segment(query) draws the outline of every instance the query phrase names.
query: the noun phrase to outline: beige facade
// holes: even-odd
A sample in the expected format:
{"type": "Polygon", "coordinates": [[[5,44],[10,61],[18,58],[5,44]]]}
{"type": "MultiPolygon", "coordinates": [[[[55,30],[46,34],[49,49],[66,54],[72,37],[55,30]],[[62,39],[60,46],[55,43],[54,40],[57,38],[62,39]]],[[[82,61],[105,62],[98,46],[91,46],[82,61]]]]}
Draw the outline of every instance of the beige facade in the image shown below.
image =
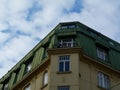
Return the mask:
{"type": "MultiPolygon", "coordinates": [[[[82,52],[81,53],[81,48],[72,48],[70,49],[52,49],[48,50],[49,55],[49,59],[46,59],[44,63],[37,67],[35,71],[32,72],[28,75],[19,83],[15,86],[14,87],[12,90],[25,90],[26,85],[30,85],[31,90],[58,90],[58,87],[61,86],[69,86],[69,90],[107,90],[105,89],[104,89],[98,85],[98,73],[99,71],[104,73],[109,76],[110,80],[110,83],[111,89],[108,90],[120,90],[120,85],[116,85],[120,82],[120,76],[119,72],[113,70],[99,63],[95,62],[93,61],[95,60],[90,60],[91,58],[84,56],[82,52]],[[66,56],[64,55],[69,55],[70,57],[70,70],[66,72],[59,72],[59,56],[66,56]],[[43,80],[44,74],[47,70],[48,76],[48,81],[46,85],[43,85],[43,80]],[[113,89],[112,87],[113,85],[113,89]]],[[[26,89],[26,90],[30,90],[28,89],[26,89]]]]}

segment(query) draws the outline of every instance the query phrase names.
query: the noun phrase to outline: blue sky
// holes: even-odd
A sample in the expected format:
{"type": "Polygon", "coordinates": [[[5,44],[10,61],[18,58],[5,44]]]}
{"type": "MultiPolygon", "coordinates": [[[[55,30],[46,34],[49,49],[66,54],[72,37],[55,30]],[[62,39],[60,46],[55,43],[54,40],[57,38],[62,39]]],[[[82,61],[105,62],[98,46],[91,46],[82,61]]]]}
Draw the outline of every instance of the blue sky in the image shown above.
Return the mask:
{"type": "Polygon", "coordinates": [[[0,0],[0,77],[1,77],[6,73],[23,57],[43,38],[60,22],[74,21],[78,21],[88,26],[117,41],[120,42],[120,11],[119,13],[120,7],[120,2],[119,0],[113,1],[115,0],[0,0]]]}

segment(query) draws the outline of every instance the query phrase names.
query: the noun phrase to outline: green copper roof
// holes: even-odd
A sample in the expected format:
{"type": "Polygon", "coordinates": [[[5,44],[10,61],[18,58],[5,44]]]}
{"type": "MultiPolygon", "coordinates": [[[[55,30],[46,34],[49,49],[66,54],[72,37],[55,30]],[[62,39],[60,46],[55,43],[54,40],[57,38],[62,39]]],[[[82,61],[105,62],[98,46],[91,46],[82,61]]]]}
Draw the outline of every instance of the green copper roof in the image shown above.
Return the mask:
{"type": "Polygon", "coordinates": [[[94,30],[83,24],[79,22],[62,22],[64,23],[59,23],[49,34],[34,47],[28,54],[24,57],[6,74],[0,79],[0,89],[7,83],[9,87],[9,88],[17,82],[19,82],[26,73],[25,72],[27,65],[28,62],[30,62],[32,66],[32,69],[30,70],[33,70],[44,60],[48,57],[47,53],[47,49],[50,48],[58,48],[59,39],[69,37],[74,37],[75,39],[75,46],[73,47],[80,47],[83,49],[83,53],[88,56],[110,67],[116,70],[120,71],[120,44],[117,42],[109,38],[94,30]],[[106,62],[102,61],[98,59],[96,49],[99,45],[103,47],[107,50],[108,57],[108,61],[106,62]]]}

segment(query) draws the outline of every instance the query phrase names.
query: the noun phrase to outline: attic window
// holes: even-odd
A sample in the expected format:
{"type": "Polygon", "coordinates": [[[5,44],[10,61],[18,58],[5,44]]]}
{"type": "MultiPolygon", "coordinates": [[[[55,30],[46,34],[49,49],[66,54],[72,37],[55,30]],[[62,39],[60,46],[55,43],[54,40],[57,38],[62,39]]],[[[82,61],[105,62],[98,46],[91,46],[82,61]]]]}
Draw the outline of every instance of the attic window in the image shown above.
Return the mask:
{"type": "Polygon", "coordinates": [[[97,46],[97,56],[100,60],[104,61],[108,61],[108,50],[107,49],[103,47],[97,46]]]}
{"type": "Polygon", "coordinates": [[[69,24],[69,28],[75,28],[77,26],[75,24],[71,24],[70,26],[69,24]]]}
{"type": "Polygon", "coordinates": [[[62,24],[61,29],[67,29],[68,28],[67,25],[63,25],[62,24]]]}
{"type": "Polygon", "coordinates": [[[8,84],[5,84],[4,86],[4,90],[8,90],[8,84]]]}
{"type": "Polygon", "coordinates": [[[113,46],[114,46],[114,43],[110,41],[109,40],[109,44],[113,46]]]}
{"type": "Polygon", "coordinates": [[[62,26],[61,24],[61,29],[71,29],[76,28],[76,24],[63,24],[62,26]]]}
{"type": "Polygon", "coordinates": [[[28,73],[31,69],[31,63],[29,63],[26,68],[26,70],[28,73]]]}
{"type": "Polygon", "coordinates": [[[25,74],[30,71],[32,67],[32,63],[34,56],[33,55],[28,59],[27,60],[25,63],[26,66],[25,70],[25,74]]]}

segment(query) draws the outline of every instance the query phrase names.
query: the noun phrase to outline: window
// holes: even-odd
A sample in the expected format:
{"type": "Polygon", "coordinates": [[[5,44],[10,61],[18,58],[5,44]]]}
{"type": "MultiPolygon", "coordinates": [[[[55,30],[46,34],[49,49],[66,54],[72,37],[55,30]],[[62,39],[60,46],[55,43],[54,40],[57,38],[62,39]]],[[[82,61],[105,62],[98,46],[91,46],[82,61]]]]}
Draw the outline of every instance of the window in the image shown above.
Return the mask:
{"type": "Polygon", "coordinates": [[[8,84],[5,84],[4,86],[4,90],[8,90],[8,84]]]}
{"type": "Polygon", "coordinates": [[[71,29],[73,28],[76,28],[76,25],[75,24],[71,24],[67,27],[71,29]]]}
{"type": "Polygon", "coordinates": [[[63,25],[62,24],[61,29],[67,29],[69,27],[67,25],[63,25]]]}
{"type": "Polygon", "coordinates": [[[58,90],[69,90],[69,86],[58,86],[58,90]]]}
{"type": "Polygon", "coordinates": [[[108,59],[108,57],[107,50],[103,48],[97,47],[97,57],[102,60],[105,61],[109,60],[108,59]]]}
{"type": "Polygon", "coordinates": [[[26,72],[29,72],[31,69],[31,63],[29,63],[26,68],[26,72]]]}
{"type": "Polygon", "coordinates": [[[46,70],[43,76],[43,85],[46,85],[48,82],[48,72],[46,70]]]}
{"type": "Polygon", "coordinates": [[[99,71],[98,74],[98,86],[103,88],[108,89],[110,88],[110,81],[109,76],[99,71]]]}
{"type": "Polygon", "coordinates": [[[61,24],[61,29],[72,29],[76,28],[76,24],[63,24],[62,26],[61,24]]]}
{"type": "Polygon", "coordinates": [[[33,54],[30,58],[29,57],[25,63],[24,63],[26,66],[24,74],[28,73],[31,69],[32,67],[32,63],[34,56],[33,54]]]}
{"type": "Polygon", "coordinates": [[[68,55],[64,55],[66,56],[59,56],[59,72],[63,72],[70,71],[70,56],[68,55]]]}
{"type": "Polygon", "coordinates": [[[16,73],[14,81],[14,83],[15,85],[18,79],[18,75],[20,71],[20,68],[19,68],[14,72],[16,73]]]}
{"type": "Polygon", "coordinates": [[[25,86],[23,90],[31,90],[31,85],[30,84],[26,86],[25,86]]]}
{"type": "Polygon", "coordinates": [[[70,47],[74,47],[75,45],[75,39],[73,38],[69,38],[71,37],[67,38],[59,39],[59,43],[58,46],[60,48],[70,47]]]}

